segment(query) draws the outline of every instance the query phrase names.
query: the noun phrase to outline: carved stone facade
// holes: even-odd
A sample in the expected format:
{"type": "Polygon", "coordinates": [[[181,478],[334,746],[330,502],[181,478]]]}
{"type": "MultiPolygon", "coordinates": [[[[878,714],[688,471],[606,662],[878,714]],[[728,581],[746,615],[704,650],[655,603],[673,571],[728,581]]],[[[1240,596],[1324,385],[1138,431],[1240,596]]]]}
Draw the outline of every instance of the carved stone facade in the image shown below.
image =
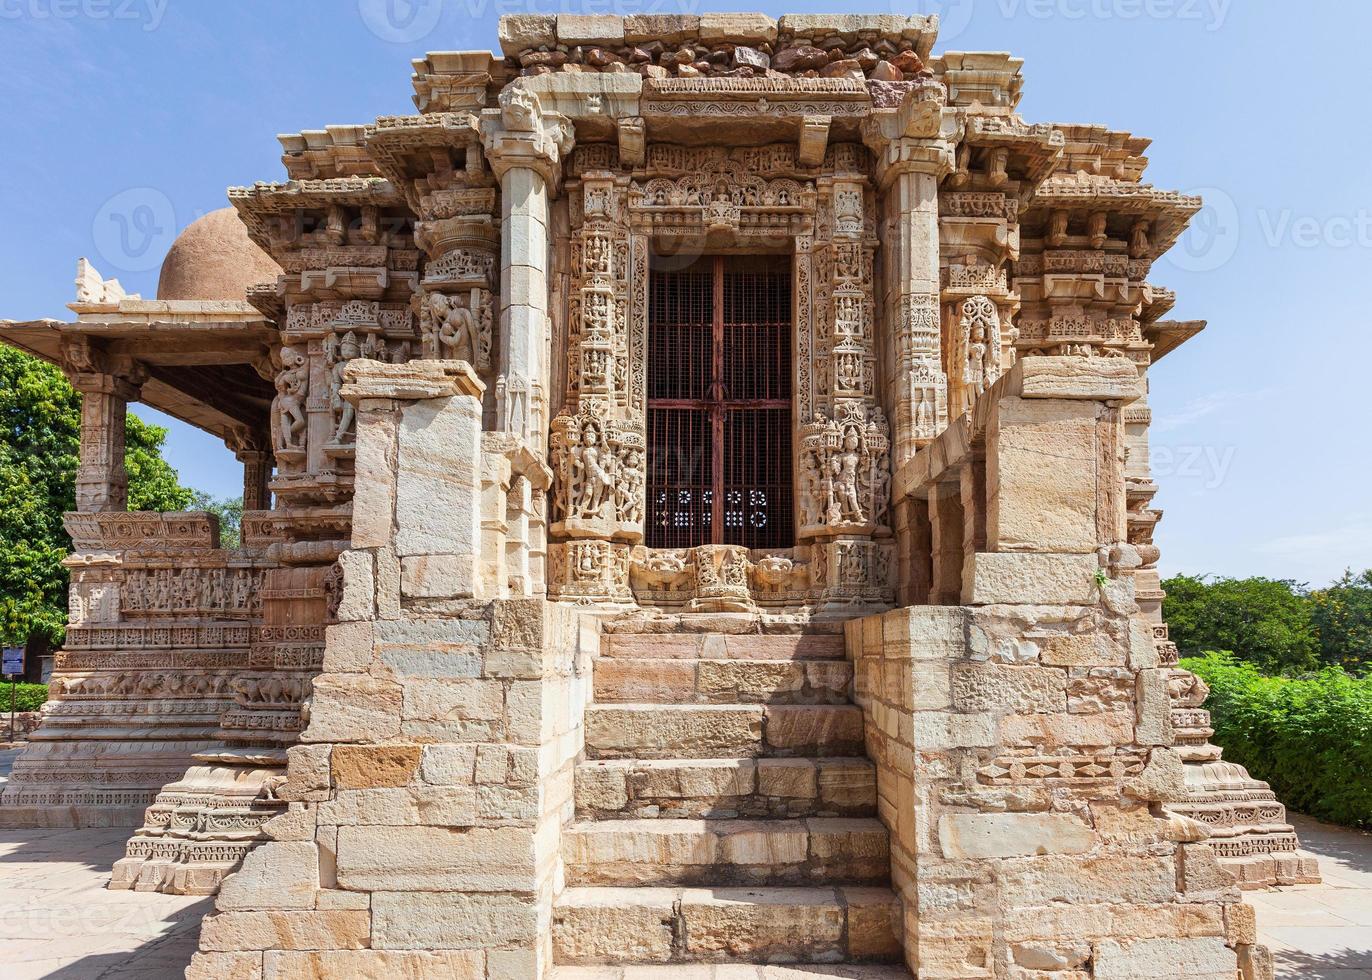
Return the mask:
{"type": "Polygon", "coordinates": [[[75,322],[12,335],[63,366],[84,397],[69,629],[43,722],[0,798],[0,821],[138,826],[112,886],[206,893],[221,889],[188,976],[549,976],[554,964],[903,963],[922,977],[1270,977],[1227,865],[1245,885],[1303,880],[1315,874],[1267,787],[1219,760],[1198,681],[1179,669],[1161,619],[1145,382],[1150,365],[1204,326],[1163,321],[1173,296],[1147,278],[1200,202],[1141,183],[1146,141],[1099,127],[1030,123],[1019,117],[1020,61],[1002,53],[933,53],[936,17],[708,14],[698,16],[514,16],[501,19],[502,54],[437,51],[413,63],[416,113],[282,137],[287,180],[228,192],[249,236],[282,270],[236,303],[139,301],[82,265],[75,322]],[[243,545],[223,550],[207,515],[127,514],[122,438],[126,402],[143,397],[217,433],[245,466],[243,545]],[[745,369],[783,380],[765,461],[783,493],[766,499],[782,529],[766,548],[742,543],[717,470],[764,448],[723,443],[722,339],[760,323],[725,309],[763,281],[785,296],[776,360],[737,354],[745,369]],[[653,428],[662,282],[707,257],[716,271],[689,315],[680,359],[711,383],[677,408],[715,414],[689,445],[653,428]],[[664,547],[654,486],[683,445],[714,467],[692,498],[710,511],[687,547],[664,547]]]}

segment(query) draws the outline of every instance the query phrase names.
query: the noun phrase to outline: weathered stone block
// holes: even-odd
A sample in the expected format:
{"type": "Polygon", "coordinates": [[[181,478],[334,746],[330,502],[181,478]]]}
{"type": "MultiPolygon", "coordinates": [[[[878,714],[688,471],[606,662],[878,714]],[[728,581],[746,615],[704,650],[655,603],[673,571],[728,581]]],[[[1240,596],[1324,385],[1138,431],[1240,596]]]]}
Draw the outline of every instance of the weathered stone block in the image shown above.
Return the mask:
{"type": "Polygon", "coordinates": [[[478,493],[480,405],[473,397],[459,396],[411,403],[403,411],[399,434],[396,553],[401,557],[425,555],[476,556],[480,550],[480,522],[478,493]]]}
{"type": "Polygon", "coordinates": [[[623,889],[601,888],[572,888],[563,893],[554,912],[553,937],[556,961],[567,964],[593,964],[609,962],[651,963],[668,961],[672,955],[672,923],[677,893],[675,889],[657,888],[635,889],[631,900],[623,889]]]}
{"type": "Polygon", "coordinates": [[[700,27],[700,17],[691,15],[653,14],[625,15],[624,20],[624,39],[630,43],[660,41],[664,44],[675,44],[698,36],[700,27]]]}
{"type": "Polygon", "coordinates": [[[498,38],[501,49],[507,55],[516,55],[528,49],[556,44],[556,18],[552,16],[525,14],[523,15],[504,15],[499,18],[498,38]]]}
{"type": "Polygon", "coordinates": [[[460,555],[422,555],[400,558],[402,596],[409,598],[441,598],[446,599],[468,597],[476,594],[478,585],[477,564],[472,556],[460,555]]]}
{"type": "Polygon", "coordinates": [[[358,789],[406,786],[414,778],[423,748],[417,745],[337,745],[331,755],[332,774],[335,785],[341,789],[358,789]]]}
{"type": "Polygon", "coordinates": [[[474,827],[466,830],[435,827],[342,827],[338,830],[338,880],[341,887],[358,890],[404,889],[419,892],[533,891],[535,858],[532,830],[521,827],[474,827]]]}
{"type": "Polygon", "coordinates": [[[1212,938],[1150,939],[1123,942],[1112,940],[1097,942],[1094,961],[1094,980],[1161,980],[1184,976],[1189,980],[1232,980],[1237,971],[1237,958],[1234,951],[1226,947],[1222,939],[1212,938]]]}
{"type": "Polygon", "coordinates": [[[201,928],[200,949],[207,951],[241,951],[289,948],[303,950],[346,949],[361,949],[368,945],[370,937],[370,912],[363,910],[335,910],[331,911],[228,911],[207,917],[201,928]]]}
{"type": "Polygon", "coordinates": [[[269,980],[324,980],[328,978],[347,978],[351,980],[423,980],[430,977],[441,977],[445,980],[486,980],[485,957],[481,950],[445,950],[401,951],[368,949],[364,950],[294,951],[270,950],[264,955],[269,980]]]}
{"type": "Polygon", "coordinates": [[[433,785],[467,785],[473,783],[476,752],[476,745],[463,745],[444,744],[424,746],[420,770],[423,781],[433,785]]]}
{"type": "Polygon", "coordinates": [[[385,739],[397,735],[400,730],[402,699],[402,690],[399,684],[359,674],[322,675],[315,680],[310,705],[309,725],[300,738],[305,742],[361,742],[385,739]]]}
{"type": "Polygon", "coordinates": [[[558,14],[556,20],[556,26],[558,41],[563,44],[573,45],[596,44],[617,44],[623,42],[625,34],[624,17],[616,15],[598,15],[558,14]]]}
{"type": "Polygon", "coordinates": [[[1044,854],[1077,854],[1089,852],[1096,844],[1096,838],[1090,826],[1074,815],[1049,813],[960,813],[943,815],[939,821],[938,833],[940,846],[945,857],[957,859],[968,858],[974,859],[1020,857],[1044,854]]]}
{"type": "MultiPolygon", "coordinates": [[[[441,893],[418,891],[377,891],[373,895],[373,947],[377,949],[407,949],[428,950],[493,949],[506,946],[532,946],[538,934],[538,913],[536,903],[517,895],[441,893]]],[[[458,885],[454,888],[481,891],[480,887],[458,885]]]]}
{"type": "Polygon", "coordinates": [[[320,886],[319,848],[312,842],[285,842],[269,841],[250,851],[244,858],[239,870],[224,880],[216,901],[216,908],[221,911],[305,910],[314,908],[315,894],[320,886]]]}
{"type": "Polygon", "coordinates": [[[345,551],[338,560],[342,575],[341,595],[336,618],[341,622],[362,621],[375,619],[375,582],[373,556],[370,551],[345,551]]]}
{"type": "Polygon", "coordinates": [[[990,551],[1025,552],[1093,553],[1098,545],[1097,511],[1100,479],[1113,478],[1113,474],[1099,474],[1096,403],[1006,397],[999,402],[987,432],[986,477],[987,500],[986,521],[987,547],[990,551]]]}
{"type": "Polygon", "coordinates": [[[185,972],[186,980],[263,980],[263,954],[259,952],[197,952],[185,972]]]}
{"type": "Polygon", "coordinates": [[[971,663],[955,665],[952,672],[952,700],[954,709],[968,712],[995,711],[1042,712],[1063,711],[1066,707],[1067,672],[1063,670],[1036,666],[1009,666],[971,663]]]}
{"type": "Polygon", "coordinates": [[[700,36],[703,41],[731,41],[741,43],[760,42],[775,43],[777,35],[777,22],[770,17],[755,13],[703,13],[700,18],[700,36]]]}
{"type": "Polygon", "coordinates": [[[971,573],[966,594],[970,603],[976,605],[999,603],[1089,605],[1100,601],[1100,591],[1096,583],[1099,562],[1094,554],[1052,554],[984,553],[974,555],[970,564],[971,573]]]}

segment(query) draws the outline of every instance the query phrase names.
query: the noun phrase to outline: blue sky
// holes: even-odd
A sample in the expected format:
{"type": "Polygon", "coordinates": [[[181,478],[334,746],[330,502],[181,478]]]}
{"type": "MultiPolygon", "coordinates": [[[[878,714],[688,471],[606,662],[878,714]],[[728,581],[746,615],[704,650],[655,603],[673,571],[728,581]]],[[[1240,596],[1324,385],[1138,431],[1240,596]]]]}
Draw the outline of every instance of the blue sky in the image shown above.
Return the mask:
{"type": "MultiPolygon", "coordinates": [[[[1372,4],[1317,0],[1294,5],[1250,0],[942,0],[918,5],[865,6],[875,12],[940,12],[945,28],[936,50],[1007,50],[1026,60],[1022,113],[1032,121],[1096,122],[1153,138],[1149,179],[1158,186],[1205,194],[1210,204],[1194,232],[1154,269],[1153,280],[1178,291],[1177,318],[1210,320],[1209,330],[1154,369],[1152,395],[1164,572],[1258,574],[1323,583],[1347,566],[1372,567],[1372,469],[1364,372],[1370,359],[1366,286],[1372,275],[1372,131],[1363,102],[1372,4]]],[[[410,111],[409,60],[425,51],[494,47],[497,15],[522,12],[675,13],[705,9],[821,12],[839,3],[695,4],[693,0],[596,0],[586,3],[407,0],[0,0],[0,100],[7,113],[0,182],[0,318],[66,316],[76,258],[84,255],[132,291],[155,294],[158,260],[179,228],[224,203],[226,186],[282,177],[276,134],[410,111]]],[[[240,491],[240,470],[220,443],[173,422],[168,454],[186,482],[222,496],[240,491]]]]}

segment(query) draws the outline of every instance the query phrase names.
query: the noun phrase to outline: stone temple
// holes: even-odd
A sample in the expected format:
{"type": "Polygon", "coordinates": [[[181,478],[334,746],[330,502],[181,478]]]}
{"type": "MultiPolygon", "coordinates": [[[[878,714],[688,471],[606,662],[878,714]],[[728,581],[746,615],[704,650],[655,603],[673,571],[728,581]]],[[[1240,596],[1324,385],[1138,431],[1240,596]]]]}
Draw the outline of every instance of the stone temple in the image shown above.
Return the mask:
{"type": "MultiPolygon", "coordinates": [[[[1148,446],[1147,373],[1204,324],[1165,320],[1174,295],[1149,277],[1201,202],[1142,182],[1147,140],[1093,125],[1028,122],[1017,113],[1022,61],[1004,53],[935,52],[936,17],[707,15],[503,18],[499,54],[437,51],[412,62],[416,113],[281,136],[286,179],[229,189],[230,206],[188,227],[166,259],[157,300],[140,300],[81,261],[73,321],[5,322],[0,337],[60,365],[84,397],[68,628],[41,725],[0,797],[5,826],[130,828],[110,887],[218,895],[189,977],[692,978],[703,964],[831,964],[827,976],[1103,980],[1264,978],[1273,970],[1239,889],[1316,878],[1274,794],[1210,745],[1204,685],[1179,668],[1162,619],[1148,446]],[[224,548],[213,516],[127,512],[122,419],[139,400],[221,437],[243,463],[245,515],[240,546],[224,548]]],[[[744,965],[713,976],[759,977],[744,965]]]]}

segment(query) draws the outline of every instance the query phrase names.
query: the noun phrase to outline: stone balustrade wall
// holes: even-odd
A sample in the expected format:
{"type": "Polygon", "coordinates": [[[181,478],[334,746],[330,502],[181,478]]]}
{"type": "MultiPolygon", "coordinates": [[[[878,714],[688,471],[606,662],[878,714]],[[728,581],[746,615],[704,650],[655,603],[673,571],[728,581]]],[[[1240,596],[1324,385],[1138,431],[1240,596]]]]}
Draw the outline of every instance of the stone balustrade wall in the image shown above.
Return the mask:
{"type": "Polygon", "coordinates": [[[315,680],[301,743],[289,750],[288,779],[280,791],[290,808],[265,826],[267,838],[223,884],[188,976],[207,978],[279,976],[541,977],[551,964],[551,910],[560,884],[560,832],[573,813],[573,764],[582,747],[582,708],[589,695],[589,659],[599,640],[595,621],[538,597],[507,597],[502,534],[493,516],[506,514],[499,461],[482,457],[480,383],[465,363],[428,361],[396,366],[357,362],[344,389],[359,409],[352,548],[341,557],[342,583],[336,616],[327,628],[323,669],[315,680]]]}
{"type": "Polygon", "coordinates": [[[879,812],[892,834],[893,882],[904,903],[906,960],[922,979],[1006,976],[1072,979],[1173,976],[1214,980],[1271,976],[1267,951],[1255,944],[1253,914],[1218,863],[1203,825],[1162,808],[1186,796],[1182,760],[1173,747],[1167,670],[1160,665],[1151,625],[1134,602],[1131,548],[1122,544],[1124,524],[1120,407],[1137,391],[1134,366],[1120,359],[1029,357],[1020,363],[896,477],[904,509],[901,589],[917,604],[846,624],[858,701],[864,709],[869,753],[878,766],[879,812]]]}

